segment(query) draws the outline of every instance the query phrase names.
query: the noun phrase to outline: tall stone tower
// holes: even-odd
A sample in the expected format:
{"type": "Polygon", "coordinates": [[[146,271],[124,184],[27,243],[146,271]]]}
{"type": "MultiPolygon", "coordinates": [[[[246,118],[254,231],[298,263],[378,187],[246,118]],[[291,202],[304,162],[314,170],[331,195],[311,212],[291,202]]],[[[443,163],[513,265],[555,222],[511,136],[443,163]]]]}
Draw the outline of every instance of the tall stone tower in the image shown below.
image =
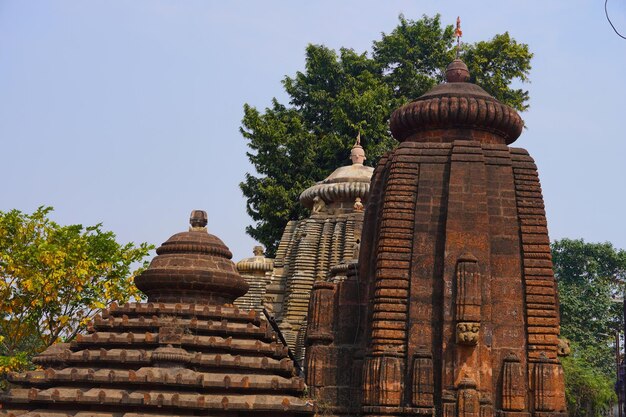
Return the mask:
{"type": "Polygon", "coordinates": [[[535,163],[524,149],[508,147],[522,133],[523,121],[515,110],[497,101],[478,86],[468,82],[469,70],[458,58],[447,67],[446,82],[437,86],[418,99],[396,110],[391,117],[391,132],[401,144],[380,160],[372,179],[372,187],[364,221],[358,271],[341,282],[320,282],[314,286],[309,313],[309,332],[307,338],[307,381],[312,395],[326,399],[334,415],[484,417],[565,416],[564,379],[557,353],[559,318],[543,199],[535,163]]]}
{"type": "Polygon", "coordinates": [[[352,164],[338,168],[325,179],[305,190],[300,196],[300,203],[311,210],[311,216],[305,219],[289,222],[285,230],[279,245],[270,284],[266,293],[267,303],[275,316],[286,339],[298,358],[303,354],[302,346],[311,288],[315,282],[326,280],[334,267],[353,258],[360,239],[364,212],[364,204],[368,198],[373,168],[363,165],[366,156],[358,138],[356,143],[353,147],[350,155],[352,164]]]}

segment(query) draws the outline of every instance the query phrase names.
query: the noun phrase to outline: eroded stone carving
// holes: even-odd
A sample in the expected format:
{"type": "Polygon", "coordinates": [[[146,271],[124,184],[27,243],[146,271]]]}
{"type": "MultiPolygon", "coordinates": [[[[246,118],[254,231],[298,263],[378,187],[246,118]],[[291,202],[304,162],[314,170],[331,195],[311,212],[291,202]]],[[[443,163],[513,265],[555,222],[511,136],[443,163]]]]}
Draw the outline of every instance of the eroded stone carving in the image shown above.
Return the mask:
{"type": "Polygon", "coordinates": [[[312,213],[319,213],[325,210],[326,204],[322,198],[318,196],[313,197],[313,204],[312,213]]]}
{"type": "Polygon", "coordinates": [[[461,322],[456,324],[456,339],[457,343],[465,345],[477,345],[479,338],[480,323],[470,322],[461,322]]]}
{"type": "Polygon", "coordinates": [[[356,197],[355,200],[354,206],[353,207],[355,211],[359,212],[364,210],[364,206],[362,202],[360,197],[356,197]]]}
{"type": "Polygon", "coordinates": [[[564,357],[569,355],[571,352],[570,342],[568,339],[564,338],[559,338],[558,341],[557,352],[558,356],[564,357]]]}

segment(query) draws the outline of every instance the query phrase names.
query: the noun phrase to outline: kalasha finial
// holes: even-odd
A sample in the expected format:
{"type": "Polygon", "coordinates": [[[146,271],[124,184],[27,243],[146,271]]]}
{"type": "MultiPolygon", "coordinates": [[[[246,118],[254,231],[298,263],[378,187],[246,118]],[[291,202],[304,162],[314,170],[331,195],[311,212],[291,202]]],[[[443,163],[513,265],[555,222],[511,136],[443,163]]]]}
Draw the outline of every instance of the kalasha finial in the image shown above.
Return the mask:
{"type": "Polygon", "coordinates": [[[458,59],[460,55],[461,43],[462,32],[461,27],[461,23],[460,16],[458,16],[457,19],[456,24],[456,28],[454,34],[457,38],[457,47],[456,58],[458,59]]]}
{"type": "Polygon", "coordinates": [[[256,256],[263,256],[264,254],[264,248],[261,246],[254,246],[253,250],[253,254],[256,256]]]}
{"type": "Polygon", "coordinates": [[[361,138],[360,129],[356,138],[356,141],[351,151],[350,157],[353,164],[362,164],[366,160],[366,156],[363,148],[360,143],[361,138]]]}
{"type": "Polygon", "coordinates": [[[456,58],[447,66],[445,75],[447,83],[462,82],[468,82],[470,78],[470,74],[468,68],[464,62],[459,58],[460,54],[462,33],[461,26],[461,22],[460,17],[457,17],[456,28],[454,34],[457,38],[457,45],[456,58]]]}
{"type": "Polygon", "coordinates": [[[208,216],[206,211],[202,210],[193,210],[190,216],[190,220],[191,230],[203,230],[207,226],[208,222],[208,216]]]}

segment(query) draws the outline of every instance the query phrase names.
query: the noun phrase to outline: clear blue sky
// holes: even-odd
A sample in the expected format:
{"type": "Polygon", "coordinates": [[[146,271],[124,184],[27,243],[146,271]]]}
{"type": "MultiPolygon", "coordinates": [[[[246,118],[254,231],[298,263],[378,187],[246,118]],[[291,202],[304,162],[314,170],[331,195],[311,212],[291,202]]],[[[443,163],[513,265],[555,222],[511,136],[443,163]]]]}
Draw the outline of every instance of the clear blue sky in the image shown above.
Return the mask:
{"type": "MultiPolygon", "coordinates": [[[[0,0],[0,210],[19,209],[30,213],[39,205],[55,206],[54,219],[61,223],[104,224],[105,228],[114,231],[121,241],[161,243],[173,233],[186,229],[190,209],[206,209],[209,214],[209,230],[223,239],[238,259],[250,255],[254,243],[243,231],[249,220],[238,184],[251,168],[247,160],[245,143],[238,131],[244,102],[264,109],[273,97],[286,102],[280,80],[303,68],[305,45],[316,42],[335,48],[344,46],[367,51],[373,41],[396,26],[399,13],[411,18],[440,13],[444,22],[451,24],[461,15],[465,42],[484,40],[508,30],[516,40],[527,43],[535,54],[530,84],[531,108],[522,115],[529,127],[514,145],[527,148],[538,163],[546,202],[551,239],[582,237],[589,241],[608,241],[626,249],[626,160],[626,41],[617,37],[604,18],[603,1],[560,0],[490,1],[393,0],[379,1],[162,1],[158,0],[54,1],[0,0]]],[[[614,23],[626,33],[626,1],[608,1],[614,23]]]]}

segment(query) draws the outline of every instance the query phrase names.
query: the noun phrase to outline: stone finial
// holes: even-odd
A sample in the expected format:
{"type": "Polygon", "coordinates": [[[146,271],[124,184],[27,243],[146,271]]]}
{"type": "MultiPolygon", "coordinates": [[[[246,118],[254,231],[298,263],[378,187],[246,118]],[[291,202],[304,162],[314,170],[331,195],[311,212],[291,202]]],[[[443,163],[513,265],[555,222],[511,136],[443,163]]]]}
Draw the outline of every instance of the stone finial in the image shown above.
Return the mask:
{"type": "Polygon", "coordinates": [[[190,215],[190,223],[191,227],[190,230],[205,230],[208,223],[208,216],[206,211],[202,210],[193,210],[190,215]]]}
{"type": "Polygon", "coordinates": [[[246,294],[249,286],[236,270],[235,265],[231,260],[232,254],[225,244],[217,237],[207,232],[207,213],[202,210],[193,210],[190,217],[191,226],[188,231],[175,234],[156,249],[157,256],[153,258],[148,268],[135,278],[136,287],[147,295],[149,302],[231,305],[235,299],[246,294]]]}
{"type": "Polygon", "coordinates": [[[263,256],[264,254],[264,250],[263,246],[257,245],[259,246],[254,246],[253,250],[253,254],[256,256],[263,256]]]}
{"type": "Polygon", "coordinates": [[[357,136],[356,141],[351,151],[350,158],[352,162],[352,164],[361,164],[361,166],[366,159],[366,157],[365,152],[363,148],[360,143],[360,130],[357,136]]]}
{"type": "Polygon", "coordinates": [[[445,76],[446,74],[446,81],[449,83],[468,82],[470,79],[470,73],[468,68],[466,64],[458,58],[454,60],[447,66],[445,76]]]}

